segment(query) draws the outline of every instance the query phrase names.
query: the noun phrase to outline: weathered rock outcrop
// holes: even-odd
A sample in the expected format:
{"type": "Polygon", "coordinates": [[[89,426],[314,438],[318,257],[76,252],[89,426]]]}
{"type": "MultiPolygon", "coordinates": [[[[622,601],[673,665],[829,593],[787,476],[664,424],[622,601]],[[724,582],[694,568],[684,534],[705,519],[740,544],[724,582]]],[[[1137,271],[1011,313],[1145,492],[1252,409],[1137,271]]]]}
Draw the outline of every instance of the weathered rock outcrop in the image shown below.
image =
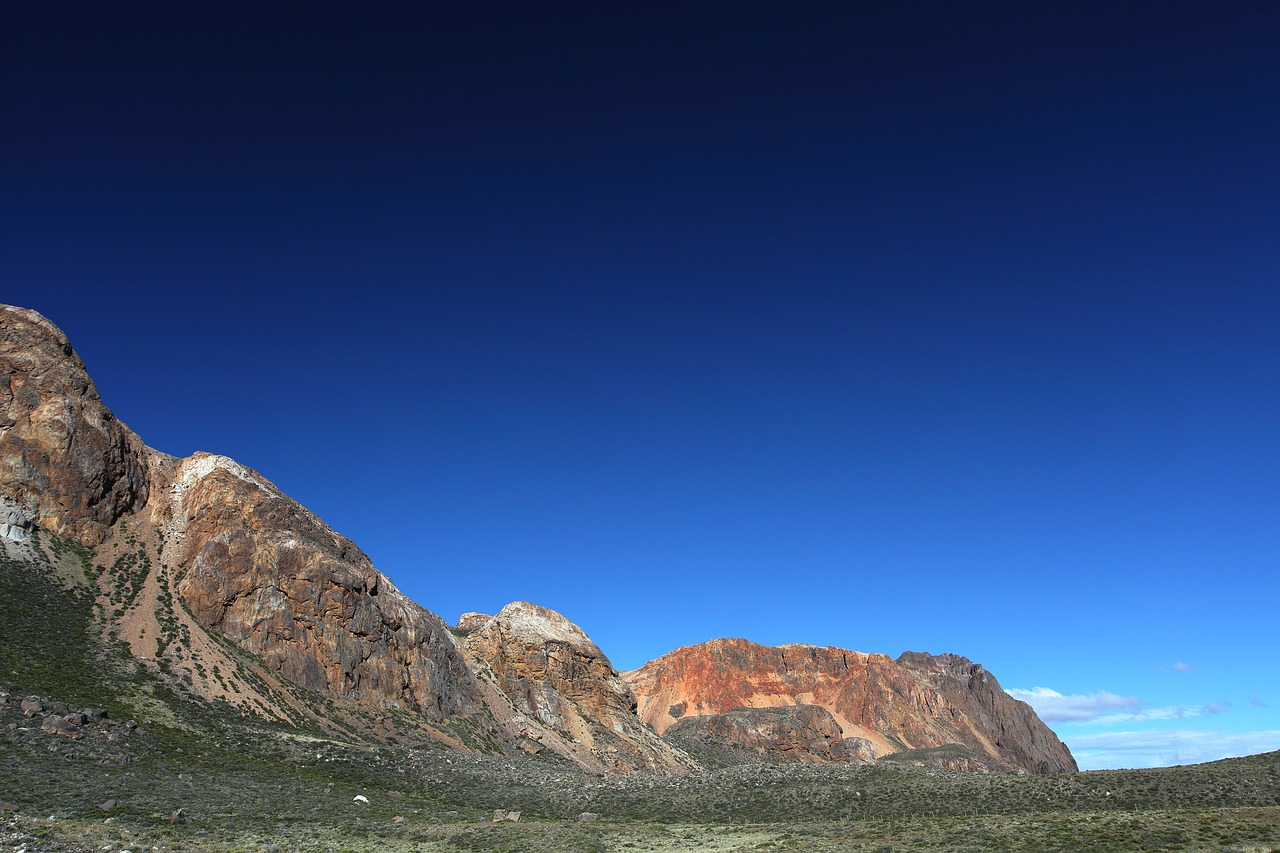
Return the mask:
{"type": "Polygon", "coordinates": [[[908,749],[923,749],[958,743],[990,759],[992,769],[1012,769],[1040,773],[1077,769],[1069,751],[1043,723],[1029,706],[1010,697],[982,667],[954,655],[905,654],[896,661],[884,655],[797,644],[769,647],[738,639],[723,639],[681,648],[624,675],[637,695],[640,718],[662,733],[683,717],[720,714],[742,708],[813,704],[829,710],[845,736],[870,741],[877,756],[908,749]]]}
{"type": "MultiPolygon", "coordinates": [[[[122,635],[139,655],[161,632],[150,609],[175,594],[198,624],[260,656],[270,670],[293,683],[337,698],[415,710],[431,721],[485,708],[482,693],[445,623],[399,593],[360,550],[253,471],[225,458],[201,453],[182,461],[146,447],[103,403],[81,360],[62,332],[37,312],[3,305],[0,309],[0,498],[6,537],[23,538],[30,524],[128,559],[124,564],[144,573],[128,579],[128,590],[102,589],[104,597],[122,606],[114,612],[122,635]]],[[[125,570],[104,573],[102,584],[124,583],[125,570]]],[[[180,621],[186,615],[176,610],[169,617],[180,621]]]]}
{"type": "Polygon", "coordinates": [[[492,618],[490,615],[477,612],[468,612],[461,615],[455,627],[455,632],[461,635],[468,634],[481,627],[492,618]]]}
{"type": "Polygon", "coordinates": [[[280,491],[262,475],[225,457],[200,452],[182,460],[150,449],[108,411],[68,339],[50,321],[27,309],[2,307],[0,319],[0,536],[18,545],[40,527],[98,550],[100,603],[110,631],[128,643],[136,656],[176,675],[195,693],[284,720],[319,719],[315,702],[294,688],[315,691],[338,701],[339,729],[377,738],[367,725],[369,706],[416,711],[424,733],[457,747],[549,749],[593,771],[686,770],[692,763],[638,721],[634,697],[598,648],[569,620],[535,605],[514,604],[495,617],[468,614],[469,652],[438,617],[404,597],[355,545],[280,491]]]}
{"type": "Polygon", "coordinates": [[[711,715],[685,717],[677,721],[666,730],[664,738],[710,765],[726,763],[799,763],[840,762],[863,764],[874,761],[873,747],[868,741],[857,738],[843,739],[841,728],[825,707],[802,705],[762,708],[744,708],[711,715]],[[715,760],[726,752],[733,756],[732,760],[715,760]]]}
{"type": "Polygon", "coordinates": [[[453,746],[553,751],[594,771],[684,771],[693,762],[640,722],[662,731],[683,716],[729,715],[702,724],[704,736],[767,752],[838,760],[861,737],[878,753],[961,744],[998,765],[1038,772],[1075,768],[1068,752],[1023,703],[1011,700],[985,670],[957,656],[904,655],[899,659],[807,646],[764,647],[731,639],[678,650],[630,674],[631,687],[578,627],[558,613],[527,603],[510,604],[494,617],[467,613],[456,635],[436,616],[403,596],[360,550],[257,473],[229,459],[202,452],[181,460],[148,448],[105,407],[81,360],[60,330],[34,311],[0,305],[0,545],[35,549],[27,539],[40,528],[95,549],[100,610],[111,632],[129,644],[135,655],[201,694],[286,720],[319,719],[313,690],[348,705],[348,720],[365,720],[370,706],[412,710],[424,732],[453,746]],[[821,707],[754,716],[736,709],[798,705],[821,707]]]}
{"type": "Polygon", "coordinates": [[[497,685],[523,715],[589,754],[606,769],[617,771],[644,769],[680,772],[691,764],[636,718],[636,697],[602,652],[577,625],[555,611],[527,602],[514,602],[467,634],[463,642],[468,652],[489,669],[497,685]]]}
{"type": "Polygon", "coordinates": [[[1067,747],[1040,719],[1029,705],[1013,698],[1002,689],[994,676],[980,665],[954,654],[933,655],[919,652],[905,652],[896,659],[898,664],[934,689],[940,698],[937,708],[950,716],[952,724],[963,733],[966,729],[973,739],[958,741],[974,748],[990,744],[991,748],[981,750],[1025,771],[1033,773],[1049,773],[1078,770],[1077,766],[1067,747]]]}
{"type": "Polygon", "coordinates": [[[337,534],[255,472],[224,457],[199,453],[176,464],[168,494],[179,565],[187,567],[176,587],[195,620],[255,653],[290,682],[336,697],[411,709],[434,721],[479,709],[482,703],[472,675],[443,620],[404,597],[352,542],[337,534]]]}
{"type": "Polygon", "coordinates": [[[140,439],[116,419],[104,404],[80,357],[73,350],[66,336],[44,317],[28,309],[0,305],[0,493],[30,513],[42,528],[91,546],[105,541],[113,524],[123,516],[141,510],[149,497],[147,452],[140,439]]]}

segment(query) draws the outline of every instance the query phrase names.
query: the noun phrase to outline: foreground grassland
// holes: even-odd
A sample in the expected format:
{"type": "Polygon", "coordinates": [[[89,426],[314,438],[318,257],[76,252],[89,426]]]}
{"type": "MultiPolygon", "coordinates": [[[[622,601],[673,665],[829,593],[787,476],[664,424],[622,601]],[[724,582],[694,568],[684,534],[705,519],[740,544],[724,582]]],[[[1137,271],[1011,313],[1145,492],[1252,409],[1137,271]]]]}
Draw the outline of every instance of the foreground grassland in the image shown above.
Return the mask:
{"type": "MultiPolygon", "coordinates": [[[[689,777],[592,777],[556,759],[450,753],[406,734],[396,746],[340,740],[243,716],[222,703],[199,703],[101,638],[95,628],[92,595],[44,565],[0,559],[0,768],[0,851],[429,851],[1025,851],[1280,851],[1280,752],[1180,768],[1039,776],[967,775],[910,766],[730,766],[689,777]],[[102,708],[107,717],[84,726],[76,740],[42,728],[40,714],[24,715],[20,700],[29,694],[63,702],[75,709],[102,708]],[[520,811],[520,821],[493,821],[495,810],[520,811]]],[[[67,551],[54,557],[93,576],[88,555],[67,551]]]]}

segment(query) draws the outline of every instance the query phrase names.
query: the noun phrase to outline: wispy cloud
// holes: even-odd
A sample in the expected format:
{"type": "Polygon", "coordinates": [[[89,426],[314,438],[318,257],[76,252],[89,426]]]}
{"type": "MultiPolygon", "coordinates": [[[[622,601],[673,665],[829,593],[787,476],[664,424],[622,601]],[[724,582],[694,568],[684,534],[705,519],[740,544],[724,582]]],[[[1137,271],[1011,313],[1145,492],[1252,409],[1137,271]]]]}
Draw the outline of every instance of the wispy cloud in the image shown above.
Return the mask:
{"type": "Polygon", "coordinates": [[[1192,665],[1182,661],[1177,661],[1171,666],[1159,666],[1156,671],[1163,672],[1171,671],[1181,673],[1185,673],[1194,670],[1192,665]]]}
{"type": "Polygon", "coordinates": [[[1258,697],[1255,696],[1250,698],[1249,702],[1251,706],[1262,708],[1269,707],[1258,697]]]}
{"type": "Polygon", "coordinates": [[[1231,707],[1230,702],[1195,705],[1175,705],[1143,709],[1141,700],[1136,697],[1125,697],[1105,691],[1089,694],[1065,695],[1046,687],[1036,687],[1030,690],[1015,688],[1007,691],[1012,697],[1029,703],[1044,722],[1099,726],[1144,722],[1171,721],[1227,712],[1231,707]]]}
{"type": "Polygon", "coordinates": [[[1280,730],[1274,730],[1240,733],[1227,733],[1222,731],[1177,729],[1168,730],[1113,732],[1074,735],[1068,734],[1063,737],[1082,770],[1153,767],[1205,762],[1227,757],[1248,755],[1280,749],[1280,730]]]}
{"type": "Polygon", "coordinates": [[[1142,709],[1137,711],[1102,715],[1092,719],[1080,721],[1089,725],[1112,725],[1124,723],[1177,720],[1201,716],[1206,713],[1216,714],[1226,712],[1226,706],[1219,704],[1199,705],[1167,706],[1156,708],[1142,709]]]}
{"type": "MultiPolygon", "coordinates": [[[[1041,719],[1047,723],[1062,722],[1084,722],[1100,719],[1106,712],[1121,709],[1131,709],[1128,713],[1137,712],[1142,702],[1136,697],[1125,697],[1104,691],[1089,694],[1065,695],[1049,688],[1037,686],[1030,690],[1017,688],[1006,690],[1010,695],[1031,705],[1041,719]]],[[[1125,717],[1127,714],[1120,714],[1115,716],[1125,717]]]]}

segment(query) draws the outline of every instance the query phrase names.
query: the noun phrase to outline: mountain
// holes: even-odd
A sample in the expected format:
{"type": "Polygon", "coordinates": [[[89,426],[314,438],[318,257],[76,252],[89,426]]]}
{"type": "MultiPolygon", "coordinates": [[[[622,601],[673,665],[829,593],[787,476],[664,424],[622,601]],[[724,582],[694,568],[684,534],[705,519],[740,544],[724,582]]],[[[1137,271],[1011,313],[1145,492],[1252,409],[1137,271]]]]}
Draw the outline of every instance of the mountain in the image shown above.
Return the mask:
{"type": "Polygon", "coordinates": [[[596,773],[687,773],[700,767],[686,750],[714,762],[866,762],[889,755],[965,769],[1052,772],[1076,767],[1068,752],[1024,704],[1011,699],[985,670],[960,657],[907,654],[898,659],[812,646],[763,647],[741,640],[719,640],[673,652],[623,675],[581,629],[558,612],[517,601],[494,615],[467,613],[454,628],[401,593],[361,550],[256,472],[226,457],[200,452],[181,459],[152,449],[110,412],[66,335],[31,310],[0,305],[0,524],[7,615],[0,622],[0,678],[41,683],[95,701],[84,685],[134,684],[131,673],[75,672],[56,662],[35,674],[55,639],[69,650],[66,660],[95,661],[91,646],[120,651],[148,677],[133,697],[179,728],[182,714],[210,706],[343,740],[540,757],[596,773]],[[29,595],[77,614],[76,630],[63,632],[25,605],[29,595]],[[185,697],[195,703],[161,712],[152,700],[161,694],[185,697]]]}
{"type": "Polygon", "coordinates": [[[825,710],[837,722],[843,739],[857,738],[869,743],[876,757],[958,743],[974,755],[967,769],[1045,773],[1077,770],[1069,751],[1026,704],[1010,697],[984,668],[958,656],[907,652],[895,660],[885,655],[798,644],[770,647],[739,639],[720,639],[675,650],[624,675],[636,694],[640,718],[659,732],[678,732],[688,718],[731,715],[730,721],[714,725],[723,739],[743,746],[742,726],[729,724],[741,710],[812,705],[825,710]]]}
{"type": "Polygon", "coordinates": [[[669,746],[637,718],[637,698],[606,657],[579,627],[557,612],[528,602],[514,602],[476,626],[475,614],[466,614],[459,624],[474,625],[464,638],[464,648],[483,664],[520,713],[521,722],[538,721],[553,734],[528,735],[545,747],[548,737],[564,738],[585,748],[607,771],[639,767],[655,771],[682,772],[697,766],[669,746]]]}
{"type": "Polygon", "coordinates": [[[126,643],[134,657],[199,699],[220,700],[249,713],[372,740],[393,736],[397,725],[451,748],[514,752],[533,743],[590,770],[681,770],[690,764],[637,721],[631,696],[603,655],[564,617],[541,610],[539,620],[583,649],[582,670],[505,669],[502,662],[534,659],[538,638],[519,633],[481,632],[469,650],[439,617],[403,596],[354,543],[337,533],[258,473],[226,457],[200,452],[182,460],[149,448],[105,406],[83,363],[59,328],[34,311],[4,305],[0,310],[0,518],[11,542],[40,529],[91,550],[103,641],[126,643]],[[512,699],[514,683],[555,695],[571,695],[566,681],[583,675],[571,718],[582,737],[563,736],[512,699]],[[616,703],[585,701],[591,695],[607,696],[615,687],[626,695],[616,703]],[[593,692],[588,675],[607,685],[593,692]]]}

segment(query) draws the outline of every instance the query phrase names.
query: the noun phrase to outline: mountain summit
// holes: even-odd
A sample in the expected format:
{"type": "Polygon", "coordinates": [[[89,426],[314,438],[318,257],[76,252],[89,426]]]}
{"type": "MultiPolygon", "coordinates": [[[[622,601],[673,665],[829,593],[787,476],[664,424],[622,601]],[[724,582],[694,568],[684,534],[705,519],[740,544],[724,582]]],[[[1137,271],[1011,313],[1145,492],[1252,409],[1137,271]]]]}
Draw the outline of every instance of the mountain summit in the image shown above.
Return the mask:
{"type": "Polygon", "coordinates": [[[624,675],[636,693],[641,719],[662,733],[692,718],[708,718],[753,709],[816,706],[836,721],[844,739],[855,738],[869,745],[876,758],[959,744],[972,754],[957,769],[1043,773],[1078,769],[1069,751],[1026,704],[1010,697],[984,668],[958,656],[906,652],[896,660],[884,655],[800,644],[767,647],[741,639],[720,639],[675,650],[624,675]]]}
{"type": "Polygon", "coordinates": [[[259,474],[227,457],[201,452],[181,460],[148,447],[106,407],[80,358],[60,329],[32,310],[0,305],[0,531],[6,548],[33,565],[54,563],[38,542],[41,531],[84,551],[83,578],[93,602],[94,630],[102,643],[124,644],[135,662],[185,696],[338,737],[371,742],[417,740],[458,750],[558,756],[594,773],[689,772],[699,764],[661,735],[681,720],[685,736],[749,744],[750,760],[862,761],[954,744],[978,757],[964,768],[1053,772],[1076,767],[1069,754],[1027,706],[1010,698],[983,668],[958,657],[906,654],[898,659],[809,646],[763,647],[741,640],[722,640],[678,650],[622,675],[580,628],[561,614],[528,602],[512,603],[493,616],[469,612],[454,628],[398,591],[360,549],[259,474]],[[760,715],[751,709],[797,708],[760,715]]]}

